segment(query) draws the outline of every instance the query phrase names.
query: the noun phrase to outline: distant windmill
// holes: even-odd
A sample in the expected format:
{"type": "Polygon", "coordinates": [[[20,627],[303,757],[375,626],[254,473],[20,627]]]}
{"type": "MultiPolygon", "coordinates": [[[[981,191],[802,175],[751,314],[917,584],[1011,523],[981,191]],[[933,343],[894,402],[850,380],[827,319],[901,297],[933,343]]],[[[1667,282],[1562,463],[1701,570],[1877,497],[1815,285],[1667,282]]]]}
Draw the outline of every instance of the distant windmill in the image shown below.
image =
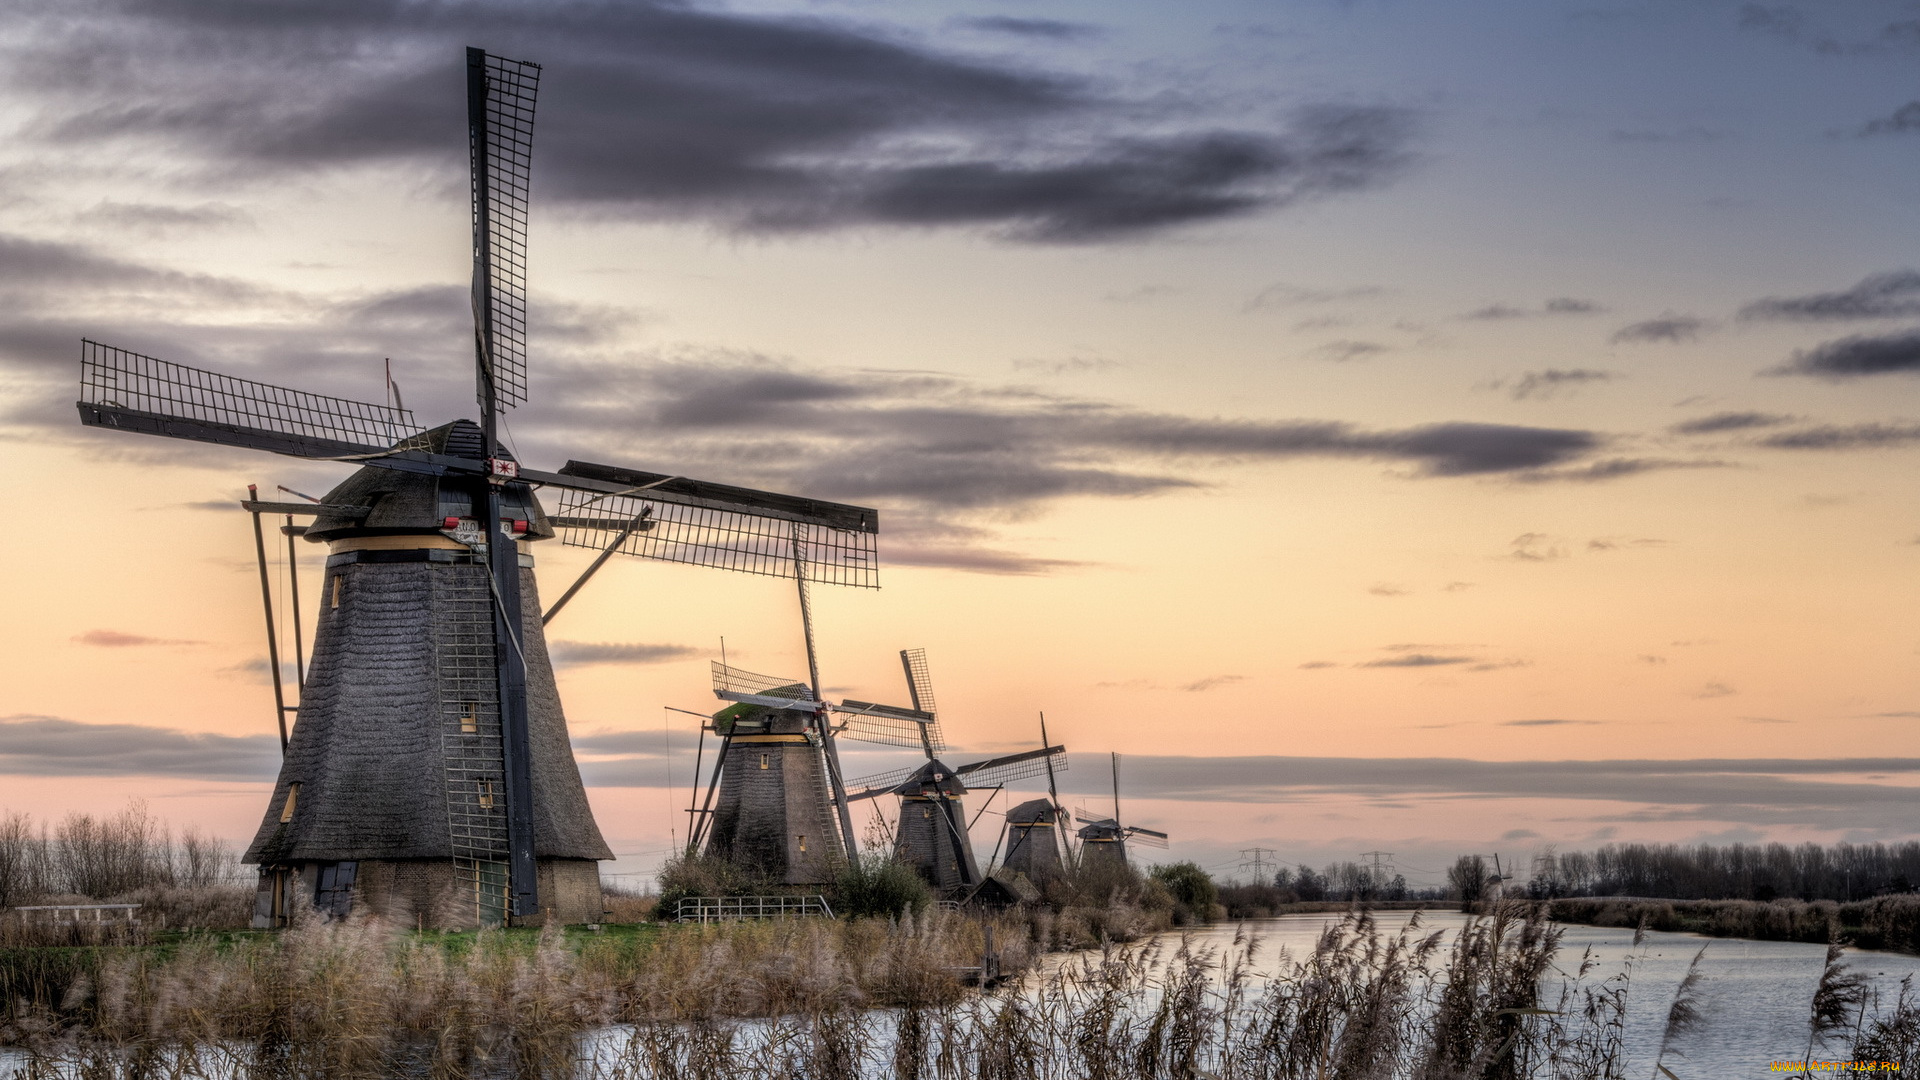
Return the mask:
{"type": "Polygon", "coordinates": [[[712,664],[715,696],[736,704],[715,714],[709,726],[722,740],[688,847],[787,884],[810,884],[830,881],[835,863],[857,849],[845,786],[839,778],[837,738],[915,748],[942,744],[933,712],[852,700],[826,701],[804,681],[756,674],[718,662],[712,664]]]}
{"type": "Polygon", "coordinates": [[[596,861],[612,857],[592,818],[572,755],[542,628],[530,543],[552,537],[601,554],[544,617],[552,616],[614,553],[798,579],[804,605],[808,581],[877,587],[874,510],[571,460],[556,473],[525,469],[498,439],[502,410],[527,400],[526,228],[532,125],[540,66],[467,50],[478,425],[462,419],[422,432],[404,407],[323,396],[201,370],[83,341],[82,423],[362,466],[317,504],[245,503],[251,511],[315,516],[304,538],[330,545],[311,666],[292,733],[279,715],[285,756],[270,805],[245,860],[262,866],[256,925],[283,923],[300,894],[333,910],[410,908],[435,925],[474,925],[549,912],[560,921],[592,921],[602,907],[596,861]],[[536,486],[560,491],[561,515],[549,519],[534,494],[536,486]]]}
{"type": "MultiPolygon", "coordinates": [[[[922,747],[926,762],[852,781],[850,801],[895,794],[900,800],[895,837],[895,852],[947,898],[960,899],[971,893],[984,879],[971,845],[969,823],[962,801],[969,789],[987,788],[1052,771],[1057,758],[1064,769],[1064,747],[1047,746],[1031,751],[949,767],[936,756],[946,749],[930,737],[922,747]]],[[[933,696],[924,650],[914,649],[901,652],[911,695],[917,706],[931,707],[933,696]]]]}
{"type": "MultiPolygon", "coordinates": [[[[1026,801],[1008,810],[1005,817],[1006,833],[1003,841],[1007,852],[1000,864],[1007,870],[1024,874],[1038,885],[1061,876],[1071,857],[1061,825],[1068,818],[1058,799],[1054,761],[1050,755],[1047,759],[1048,796],[1026,801]]],[[[1043,713],[1040,722],[1042,746],[1049,745],[1043,713]]],[[[1064,771],[1066,760],[1061,756],[1060,767],[1064,771]]]]}
{"type": "Polygon", "coordinates": [[[1081,863],[1083,867],[1113,866],[1126,867],[1128,863],[1126,845],[1129,840],[1136,840],[1144,846],[1167,848],[1169,837],[1165,833],[1140,827],[1121,825],[1121,817],[1118,772],[1118,757],[1116,753],[1111,755],[1113,782],[1114,816],[1110,819],[1075,815],[1080,826],[1078,833],[1081,844],[1081,863]]]}

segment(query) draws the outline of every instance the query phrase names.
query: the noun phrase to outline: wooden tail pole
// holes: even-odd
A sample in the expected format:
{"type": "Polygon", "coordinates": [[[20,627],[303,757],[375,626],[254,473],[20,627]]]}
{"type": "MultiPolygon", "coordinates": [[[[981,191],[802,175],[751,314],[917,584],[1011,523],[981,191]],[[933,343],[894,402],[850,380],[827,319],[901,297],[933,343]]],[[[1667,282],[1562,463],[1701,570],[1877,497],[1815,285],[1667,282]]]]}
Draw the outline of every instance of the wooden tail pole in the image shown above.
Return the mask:
{"type": "MultiPolygon", "coordinates": [[[[289,738],[275,623],[260,511],[251,510],[259,577],[261,586],[271,673],[275,704],[275,715],[284,758],[289,744],[289,738]]],[[[250,504],[258,504],[257,484],[248,486],[250,504]]]]}
{"type": "Polygon", "coordinates": [[[293,530],[293,517],[286,514],[285,519],[288,547],[288,566],[291,608],[296,659],[296,678],[298,687],[304,689],[304,649],[297,563],[297,538],[293,530]]]}

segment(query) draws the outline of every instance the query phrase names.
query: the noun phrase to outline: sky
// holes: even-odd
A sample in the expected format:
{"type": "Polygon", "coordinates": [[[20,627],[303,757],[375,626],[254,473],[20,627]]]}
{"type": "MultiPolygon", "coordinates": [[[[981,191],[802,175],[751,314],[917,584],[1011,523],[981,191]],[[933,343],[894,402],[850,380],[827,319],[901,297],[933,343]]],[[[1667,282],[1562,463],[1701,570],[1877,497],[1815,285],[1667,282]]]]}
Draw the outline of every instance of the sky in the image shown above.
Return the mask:
{"type": "MultiPolygon", "coordinates": [[[[381,401],[386,364],[424,424],[472,414],[462,51],[468,44],[544,65],[532,173],[530,399],[508,419],[517,455],[543,468],[577,457],[878,507],[883,588],[815,590],[822,676],[827,693],[902,702],[897,650],[926,647],[955,761],[1036,746],[1040,715],[1070,752],[1066,802],[1108,808],[1117,752],[1124,820],[1172,833],[1171,853],[1232,876],[1251,847],[1305,865],[1389,850],[1417,884],[1464,851],[1517,857],[1620,841],[1894,841],[1917,837],[1920,495],[1920,3],[1852,0],[1807,4],[1198,0],[1142,2],[353,3],[21,0],[0,21],[0,432],[18,524],[0,539],[0,808],[52,818],[145,800],[159,816],[241,840],[257,826],[277,754],[245,485],[324,493],[344,467],[80,428],[73,409],[80,338],[312,392],[381,401]]],[[[548,627],[582,772],[622,874],[639,882],[683,836],[698,721],[671,709],[710,711],[709,659],[782,675],[806,669],[790,582],[617,559],[548,627]]],[[[537,553],[543,591],[555,597],[591,555],[549,543],[537,553]]],[[[849,773],[904,764],[897,752],[849,746],[849,773]]],[[[285,552],[274,551],[281,638],[292,637],[285,552]]],[[[1011,793],[984,807],[974,839],[990,849],[1011,793]]],[[[310,598],[321,558],[295,556],[310,598]]]]}

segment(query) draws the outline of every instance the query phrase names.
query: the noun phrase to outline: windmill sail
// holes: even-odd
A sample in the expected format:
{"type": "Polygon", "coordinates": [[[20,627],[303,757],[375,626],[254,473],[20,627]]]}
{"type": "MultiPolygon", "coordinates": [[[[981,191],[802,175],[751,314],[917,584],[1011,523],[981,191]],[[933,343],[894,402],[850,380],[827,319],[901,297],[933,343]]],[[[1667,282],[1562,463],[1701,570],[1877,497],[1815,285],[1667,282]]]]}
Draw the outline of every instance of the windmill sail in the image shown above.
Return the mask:
{"type": "Polygon", "coordinates": [[[955,771],[969,787],[986,787],[1046,774],[1054,758],[1059,760],[1052,766],[1055,771],[1066,771],[1065,746],[1049,746],[1030,751],[958,766],[955,771]]]}
{"type": "Polygon", "coordinates": [[[716,696],[725,700],[781,708],[816,709],[805,681],[764,675],[713,661],[711,665],[713,690],[716,696]]]}
{"type": "MultiPolygon", "coordinates": [[[[1057,759],[1056,771],[1066,771],[1065,746],[1053,746],[954,767],[954,773],[967,787],[989,787],[1015,780],[1041,775],[1047,771],[1049,760],[1057,759]]],[[[915,765],[873,774],[849,781],[849,787],[859,792],[849,798],[858,799],[869,798],[888,793],[920,771],[923,765],[915,765]]]]}
{"type": "Polygon", "coordinates": [[[512,60],[468,48],[469,127],[474,236],[473,298],[479,370],[479,401],[486,409],[522,404],[527,393],[526,332],[526,258],[532,134],[540,65],[512,60]]]}
{"type": "Polygon", "coordinates": [[[77,404],[83,424],[261,450],[299,457],[333,459],[379,455],[423,432],[408,409],[306,392],[182,365],[83,338],[81,362],[81,397],[77,404]]]}
{"type": "Polygon", "coordinates": [[[833,712],[842,718],[844,726],[840,736],[858,741],[927,750],[932,754],[942,753],[946,749],[933,714],[919,711],[850,700],[846,700],[833,707],[833,712]]]}
{"type": "Polygon", "coordinates": [[[790,579],[803,567],[809,582],[878,588],[877,510],[611,466],[569,460],[557,475],[538,478],[562,489],[559,513],[553,518],[565,545],[603,550],[635,519],[644,517],[646,528],[633,530],[613,548],[619,554],[790,579]]]}

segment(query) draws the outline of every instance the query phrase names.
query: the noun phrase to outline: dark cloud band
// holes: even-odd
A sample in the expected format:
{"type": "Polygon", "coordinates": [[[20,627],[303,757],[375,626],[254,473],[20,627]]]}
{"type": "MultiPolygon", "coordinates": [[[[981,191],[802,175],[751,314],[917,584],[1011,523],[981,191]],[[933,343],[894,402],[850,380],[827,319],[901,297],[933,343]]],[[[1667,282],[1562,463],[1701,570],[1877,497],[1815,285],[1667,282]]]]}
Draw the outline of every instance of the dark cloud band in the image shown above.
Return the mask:
{"type": "MultiPolygon", "coordinates": [[[[986,228],[1008,237],[1039,242],[1107,241],[1378,186],[1404,170],[1414,126],[1407,111],[1377,106],[1304,106],[1287,122],[1223,122],[1196,105],[1149,104],[1075,76],[945,51],[875,27],[825,19],[747,15],[672,3],[537,5],[523,3],[167,4],[80,0],[26,34],[14,57],[14,90],[39,108],[26,133],[46,144],[94,148],[155,143],[199,157],[209,183],[261,180],[315,168],[392,163],[434,166],[450,179],[464,162],[462,46],[471,43],[547,63],[535,182],[548,204],[639,220],[693,220],[751,234],[875,225],[986,228]]],[[[1036,38],[1087,38],[1086,29],[1042,19],[974,19],[973,29],[1036,38]]]]}

